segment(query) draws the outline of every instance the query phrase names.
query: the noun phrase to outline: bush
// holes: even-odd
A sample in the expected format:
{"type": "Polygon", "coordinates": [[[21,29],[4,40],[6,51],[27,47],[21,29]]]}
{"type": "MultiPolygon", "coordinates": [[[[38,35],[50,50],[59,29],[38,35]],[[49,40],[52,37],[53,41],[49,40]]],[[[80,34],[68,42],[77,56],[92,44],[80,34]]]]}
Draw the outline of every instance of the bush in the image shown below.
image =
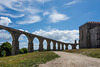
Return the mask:
{"type": "Polygon", "coordinates": [[[20,54],[24,54],[24,52],[21,48],[19,51],[20,54]]]}
{"type": "Polygon", "coordinates": [[[2,57],[6,56],[6,51],[4,50],[2,51],[1,52],[1,56],[4,56],[2,57]]]}
{"type": "Polygon", "coordinates": [[[25,52],[23,53],[27,53],[28,51],[28,49],[27,48],[23,48],[21,49],[25,52]]]}
{"type": "Polygon", "coordinates": [[[47,49],[43,49],[43,51],[47,51],[47,49]]]}
{"type": "MultiPolygon", "coordinates": [[[[6,52],[6,56],[7,56],[11,55],[12,47],[10,43],[9,42],[5,42],[1,44],[3,45],[0,46],[0,55],[3,51],[3,54],[5,50],[6,52]]],[[[1,56],[2,56],[2,55],[1,54],[1,56]]]]}

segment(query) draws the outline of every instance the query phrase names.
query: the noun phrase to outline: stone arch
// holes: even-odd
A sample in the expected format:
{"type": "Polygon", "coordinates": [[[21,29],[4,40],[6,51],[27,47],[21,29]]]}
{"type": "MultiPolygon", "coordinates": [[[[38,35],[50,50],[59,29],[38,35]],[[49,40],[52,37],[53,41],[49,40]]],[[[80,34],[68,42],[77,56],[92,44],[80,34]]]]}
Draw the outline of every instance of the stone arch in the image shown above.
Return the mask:
{"type": "Polygon", "coordinates": [[[20,33],[18,38],[18,40],[21,35],[25,35],[27,37],[28,41],[30,40],[30,36],[29,35],[24,33],[20,33]]]}
{"type": "Polygon", "coordinates": [[[37,50],[35,51],[39,50],[39,41],[38,37],[34,37],[33,42],[34,45],[33,46],[34,50],[37,50]]]}
{"type": "Polygon", "coordinates": [[[64,50],[66,50],[66,47],[64,43],[64,50]]]}
{"type": "Polygon", "coordinates": [[[47,41],[48,40],[44,39],[43,44],[43,49],[47,50],[47,41]]]}
{"type": "Polygon", "coordinates": [[[50,45],[51,50],[53,50],[53,42],[51,40],[50,45]]]}
{"type": "Polygon", "coordinates": [[[4,30],[10,33],[12,38],[13,41],[15,37],[13,33],[13,32],[7,29],[0,29],[0,30],[4,30]]]}
{"type": "Polygon", "coordinates": [[[72,45],[70,43],[68,46],[68,50],[71,50],[72,49],[72,45]]]}
{"type": "Polygon", "coordinates": [[[76,45],[76,49],[79,49],[79,45],[76,45]]]}
{"type": "Polygon", "coordinates": [[[23,48],[27,48],[28,50],[28,46],[29,38],[28,36],[24,34],[20,34],[19,39],[18,37],[19,45],[19,49],[23,48]]]}
{"type": "Polygon", "coordinates": [[[56,41],[56,49],[58,52],[58,43],[56,41]]]}
{"type": "Polygon", "coordinates": [[[62,50],[62,44],[60,44],[60,50],[62,50]]]}
{"type": "Polygon", "coordinates": [[[11,33],[11,32],[8,31],[4,29],[0,29],[0,44],[4,43],[5,42],[9,42],[12,46],[13,37],[11,33]]]}

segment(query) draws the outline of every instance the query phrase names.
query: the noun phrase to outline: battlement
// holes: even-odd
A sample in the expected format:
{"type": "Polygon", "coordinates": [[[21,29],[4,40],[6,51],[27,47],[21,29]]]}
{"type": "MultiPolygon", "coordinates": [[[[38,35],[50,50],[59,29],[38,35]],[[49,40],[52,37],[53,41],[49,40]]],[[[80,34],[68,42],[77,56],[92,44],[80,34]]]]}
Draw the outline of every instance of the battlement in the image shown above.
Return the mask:
{"type": "Polygon", "coordinates": [[[90,23],[100,24],[100,22],[96,22],[92,21],[93,22],[87,22],[90,23]]]}
{"type": "Polygon", "coordinates": [[[100,22],[96,22],[92,21],[93,22],[88,22],[80,26],[79,28],[82,28],[87,26],[88,29],[91,29],[97,26],[100,26],[100,22]]]}

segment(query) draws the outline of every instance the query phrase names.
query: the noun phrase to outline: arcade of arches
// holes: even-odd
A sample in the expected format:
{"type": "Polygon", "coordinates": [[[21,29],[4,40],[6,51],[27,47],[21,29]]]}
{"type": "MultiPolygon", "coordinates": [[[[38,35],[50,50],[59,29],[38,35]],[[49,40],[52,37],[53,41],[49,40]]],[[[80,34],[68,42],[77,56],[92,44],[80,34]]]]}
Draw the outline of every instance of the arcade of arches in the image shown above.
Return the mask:
{"type": "Polygon", "coordinates": [[[16,55],[19,54],[19,41],[18,40],[21,34],[22,36],[22,34],[26,35],[26,36],[28,40],[28,52],[33,52],[34,51],[33,46],[34,45],[33,42],[34,38],[37,38],[39,41],[39,51],[43,51],[43,41],[46,40],[47,44],[47,51],[50,51],[51,49],[51,41],[53,44],[53,49],[54,51],[58,50],[61,51],[59,50],[64,50],[64,45],[66,50],[67,48],[68,50],[68,45],[70,44],[72,47],[72,49],[76,49],[76,46],[79,44],[76,43],[76,39],[74,44],[69,43],[66,43],[58,41],[44,37],[37,35],[26,32],[15,29],[7,27],[0,25],[0,29],[3,29],[8,31],[12,36],[13,41],[12,42],[12,55],[16,55]],[[60,47],[60,45],[61,45],[61,46],[60,47]]]}

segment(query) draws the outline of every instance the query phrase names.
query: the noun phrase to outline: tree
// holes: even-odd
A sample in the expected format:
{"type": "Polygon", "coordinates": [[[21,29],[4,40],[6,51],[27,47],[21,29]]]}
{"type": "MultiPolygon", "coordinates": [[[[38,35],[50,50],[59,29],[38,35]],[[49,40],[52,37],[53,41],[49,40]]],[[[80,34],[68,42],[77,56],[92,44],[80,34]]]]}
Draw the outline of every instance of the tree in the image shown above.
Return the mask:
{"type": "Polygon", "coordinates": [[[8,56],[11,55],[11,50],[12,50],[12,47],[11,44],[9,42],[4,42],[4,43],[2,43],[2,45],[0,46],[0,55],[1,55],[1,53],[5,53],[6,52],[6,56],[8,56]],[[6,51],[4,52],[4,51],[6,51]],[[3,51],[3,52],[2,52],[3,51]]]}
{"type": "Polygon", "coordinates": [[[19,51],[20,54],[24,54],[24,52],[21,48],[19,51]]]}
{"type": "Polygon", "coordinates": [[[27,48],[23,48],[21,49],[25,52],[23,53],[27,53],[28,51],[28,49],[27,48]]]}
{"type": "Polygon", "coordinates": [[[1,55],[1,44],[0,46],[0,57],[1,55]]]}
{"type": "Polygon", "coordinates": [[[1,52],[1,56],[4,56],[2,57],[6,56],[6,51],[4,50],[2,51],[1,52]]]}

